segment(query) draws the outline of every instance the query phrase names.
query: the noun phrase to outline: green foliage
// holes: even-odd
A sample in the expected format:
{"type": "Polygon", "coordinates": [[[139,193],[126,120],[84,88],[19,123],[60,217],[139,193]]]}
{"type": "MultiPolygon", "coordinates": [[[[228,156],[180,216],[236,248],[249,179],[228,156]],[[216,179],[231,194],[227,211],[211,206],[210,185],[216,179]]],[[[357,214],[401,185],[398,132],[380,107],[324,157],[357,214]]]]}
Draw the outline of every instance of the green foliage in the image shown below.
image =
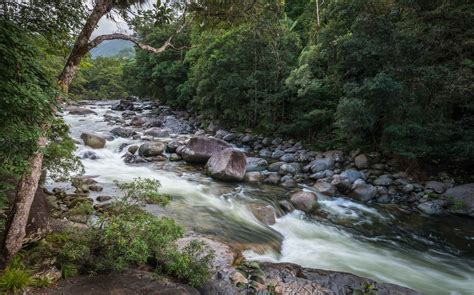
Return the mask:
{"type": "MultiPolygon", "coordinates": [[[[259,265],[257,261],[244,261],[236,268],[248,281],[248,283],[244,285],[244,284],[238,286],[245,289],[251,293],[256,293],[258,285],[264,283],[264,277],[263,279],[264,274],[259,265]]],[[[271,285],[270,288],[271,293],[271,285]]]]}
{"type": "Polygon", "coordinates": [[[378,290],[375,284],[370,283],[366,281],[362,287],[358,289],[354,289],[353,292],[354,295],[376,295],[378,294],[378,290]]]}
{"type": "Polygon", "coordinates": [[[56,98],[59,94],[56,85],[54,75],[58,70],[41,57],[53,55],[45,46],[44,39],[29,33],[12,23],[1,19],[0,24],[0,63],[2,67],[0,74],[0,91],[1,95],[0,104],[0,153],[0,203],[5,203],[5,192],[13,188],[16,181],[28,168],[28,157],[40,149],[36,141],[42,133],[42,126],[51,125],[48,131],[49,144],[44,151],[45,168],[49,168],[52,176],[63,176],[72,171],[80,172],[82,167],[73,154],[75,148],[72,140],[69,136],[67,127],[61,119],[55,117],[53,109],[58,107],[56,98]]]}
{"type": "Polygon", "coordinates": [[[170,219],[165,218],[159,219],[144,213],[133,213],[135,214],[120,215],[103,218],[98,225],[93,226],[78,235],[71,233],[68,240],[64,245],[60,254],[60,261],[64,261],[63,265],[79,265],[81,273],[100,273],[114,271],[120,271],[129,266],[143,264],[157,253],[172,247],[171,243],[182,235],[182,230],[170,219]]]}
{"type": "MultiPolygon", "coordinates": [[[[323,147],[338,146],[349,148],[375,149],[409,158],[424,159],[443,158],[450,161],[472,159],[474,155],[474,108],[472,104],[474,69],[472,42],[474,37],[473,6],[469,1],[348,1],[319,1],[320,25],[315,20],[316,2],[308,0],[290,0],[283,4],[260,1],[251,5],[245,1],[215,3],[203,2],[189,7],[193,17],[185,59],[175,51],[155,56],[138,51],[137,59],[127,70],[127,84],[133,86],[131,92],[141,96],[152,96],[172,105],[190,109],[210,120],[217,119],[231,127],[253,127],[259,131],[301,138],[323,147]]],[[[148,26],[140,31],[147,41],[162,43],[168,33],[161,27],[148,26]]]]}
{"type": "Polygon", "coordinates": [[[47,278],[37,278],[33,276],[32,271],[28,269],[23,265],[22,261],[22,257],[16,255],[9,263],[0,276],[0,292],[4,293],[11,292],[14,294],[21,293],[27,288],[36,287],[43,287],[51,284],[47,278]]]}
{"type": "Polygon", "coordinates": [[[198,287],[210,279],[209,266],[214,258],[214,253],[212,251],[205,253],[204,244],[196,240],[192,240],[189,244],[188,243],[182,251],[172,251],[165,256],[165,258],[168,262],[164,264],[163,269],[159,268],[157,270],[163,271],[169,275],[173,276],[194,287],[198,287]]]}
{"type": "Polygon", "coordinates": [[[95,59],[90,59],[90,56],[88,56],[82,60],[78,71],[75,76],[73,81],[70,86],[69,91],[70,97],[75,100],[118,99],[126,97],[128,94],[124,87],[124,81],[122,75],[124,66],[129,62],[129,58],[113,57],[99,57],[95,59]]]}
{"type": "Polygon", "coordinates": [[[202,244],[196,241],[192,241],[181,252],[177,249],[176,240],[183,236],[183,229],[171,219],[165,217],[159,218],[147,213],[140,209],[140,205],[145,202],[150,202],[162,204],[169,202],[169,197],[163,197],[157,191],[159,187],[159,181],[138,178],[134,182],[119,184],[124,193],[124,197],[115,201],[110,208],[101,213],[97,213],[97,219],[85,229],[79,229],[75,228],[65,232],[50,234],[46,239],[39,242],[27,253],[28,262],[32,265],[54,258],[55,263],[64,278],[69,278],[79,274],[91,274],[121,271],[128,267],[149,264],[156,267],[156,272],[165,275],[169,275],[194,286],[201,286],[209,277],[209,266],[214,254],[204,249],[202,244]]]}
{"type": "Polygon", "coordinates": [[[158,180],[145,178],[146,179],[140,178],[136,178],[131,182],[127,182],[123,183],[115,182],[118,187],[124,194],[119,203],[122,206],[135,206],[143,203],[148,204],[158,204],[164,207],[171,200],[170,196],[159,193],[159,188],[161,185],[158,180]]]}

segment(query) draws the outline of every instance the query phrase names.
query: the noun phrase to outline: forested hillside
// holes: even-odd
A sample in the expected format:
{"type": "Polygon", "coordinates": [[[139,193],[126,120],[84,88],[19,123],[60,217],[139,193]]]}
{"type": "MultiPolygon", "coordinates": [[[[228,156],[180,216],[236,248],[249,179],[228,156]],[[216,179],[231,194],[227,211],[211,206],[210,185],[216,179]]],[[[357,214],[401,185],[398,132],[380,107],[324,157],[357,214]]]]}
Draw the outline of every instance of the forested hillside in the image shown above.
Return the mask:
{"type": "MultiPolygon", "coordinates": [[[[250,127],[261,133],[276,133],[301,139],[318,145],[381,150],[410,158],[426,159],[439,158],[457,160],[474,158],[474,107],[472,98],[474,74],[474,8],[471,1],[378,1],[319,1],[319,19],[317,13],[316,1],[289,0],[284,3],[263,3],[259,1],[245,12],[211,20],[194,20],[190,27],[176,38],[174,49],[157,56],[143,51],[138,51],[135,62],[124,68],[130,94],[156,98],[174,107],[193,110],[210,120],[218,120],[230,127],[250,127]]],[[[150,43],[157,45],[166,40],[174,24],[164,27],[137,26],[139,34],[150,43]]]]}

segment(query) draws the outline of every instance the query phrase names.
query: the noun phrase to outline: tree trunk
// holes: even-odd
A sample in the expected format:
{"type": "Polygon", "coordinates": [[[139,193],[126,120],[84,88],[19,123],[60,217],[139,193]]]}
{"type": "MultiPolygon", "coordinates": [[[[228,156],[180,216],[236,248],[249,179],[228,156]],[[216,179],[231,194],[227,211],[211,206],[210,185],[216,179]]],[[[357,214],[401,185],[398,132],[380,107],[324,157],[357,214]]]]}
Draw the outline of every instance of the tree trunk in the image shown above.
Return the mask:
{"type": "Polygon", "coordinates": [[[73,48],[69,57],[64,67],[62,72],[59,77],[59,84],[63,91],[67,94],[70,83],[71,83],[78,65],[80,64],[82,57],[90,50],[89,44],[89,40],[100,19],[105,15],[111,11],[113,7],[113,0],[100,0],[96,2],[96,3],[92,12],[89,16],[82,30],[77,38],[73,48]]]}
{"type": "MultiPolygon", "coordinates": [[[[10,258],[14,255],[21,249],[23,240],[25,236],[27,223],[31,207],[38,185],[42,170],[43,154],[41,151],[37,151],[30,157],[29,161],[30,169],[24,173],[17,187],[17,192],[12,213],[13,216],[9,225],[7,233],[5,237],[5,245],[4,245],[6,257],[10,258]]],[[[42,148],[46,146],[46,138],[42,136],[38,141],[38,145],[42,148]]]]}
{"type": "MultiPolygon", "coordinates": [[[[15,200],[11,215],[11,221],[6,232],[4,244],[5,255],[8,260],[14,255],[21,249],[23,240],[26,233],[26,227],[30,210],[39,181],[41,176],[44,153],[40,149],[46,146],[47,138],[43,135],[39,138],[38,143],[40,150],[34,153],[29,160],[29,170],[24,173],[18,184],[15,200]]],[[[94,7],[77,39],[70,55],[58,80],[59,85],[66,94],[76,70],[82,58],[89,51],[89,40],[93,31],[102,17],[111,11],[113,4],[112,0],[99,0],[94,7]]],[[[49,123],[42,127],[44,135],[49,127],[49,123]]],[[[60,100],[60,96],[56,99],[60,100]]]]}

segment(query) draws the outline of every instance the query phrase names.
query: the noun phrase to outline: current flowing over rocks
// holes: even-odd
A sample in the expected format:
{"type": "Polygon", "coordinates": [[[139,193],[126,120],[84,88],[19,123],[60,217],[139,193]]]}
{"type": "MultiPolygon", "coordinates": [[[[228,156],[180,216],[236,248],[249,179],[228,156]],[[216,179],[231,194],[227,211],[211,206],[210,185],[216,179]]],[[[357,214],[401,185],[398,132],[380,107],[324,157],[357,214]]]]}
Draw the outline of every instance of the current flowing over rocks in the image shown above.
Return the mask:
{"type": "MultiPolygon", "coordinates": [[[[129,181],[136,177],[148,177],[158,179],[162,184],[162,192],[173,196],[173,202],[164,209],[150,206],[146,209],[157,215],[169,215],[188,228],[225,241],[242,250],[246,259],[275,262],[290,262],[312,268],[349,272],[381,282],[394,282],[428,294],[443,294],[455,290],[462,294],[469,294],[469,280],[474,272],[471,259],[472,247],[468,241],[474,236],[471,219],[454,215],[442,220],[424,215],[425,213],[473,215],[469,197],[469,187],[457,189],[457,185],[447,176],[429,180],[435,182],[418,183],[403,172],[397,171],[393,162],[377,153],[330,151],[320,152],[308,150],[299,142],[225,130],[216,123],[206,125],[193,117],[150,102],[133,102],[133,111],[129,103],[121,103],[129,109],[122,111],[110,110],[112,102],[99,102],[82,105],[83,109],[92,108],[97,115],[90,112],[88,120],[84,120],[84,115],[66,114],[65,118],[75,139],[85,132],[96,134],[107,140],[104,148],[94,149],[78,143],[78,155],[85,155],[88,151],[96,153],[83,159],[87,174],[93,177],[104,190],[90,193],[94,199],[99,196],[117,196],[112,180],[129,181]],[[238,172],[231,183],[207,177],[204,166],[213,156],[227,150],[233,154],[244,154],[244,161],[240,161],[238,172]],[[161,136],[144,133],[152,127],[160,128],[161,136]],[[443,196],[450,190],[455,192],[448,198],[443,196]],[[139,127],[131,121],[142,121],[139,127]]],[[[268,268],[270,279],[279,275],[268,268]]],[[[97,202],[93,204],[103,206],[110,201],[97,202]]],[[[234,167],[227,160],[223,168],[234,167]]],[[[298,273],[298,268],[290,267],[288,271],[298,273]]]]}

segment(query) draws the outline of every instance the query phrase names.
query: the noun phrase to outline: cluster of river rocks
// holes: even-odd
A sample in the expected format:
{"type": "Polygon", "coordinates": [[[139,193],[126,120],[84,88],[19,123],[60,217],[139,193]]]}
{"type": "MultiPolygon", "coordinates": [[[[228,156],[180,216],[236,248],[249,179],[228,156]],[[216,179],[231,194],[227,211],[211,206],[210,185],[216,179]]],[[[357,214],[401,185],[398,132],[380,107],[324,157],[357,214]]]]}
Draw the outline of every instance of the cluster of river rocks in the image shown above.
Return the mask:
{"type": "MultiPolygon", "coordinates": [[[[290,201],[294,207],[310,213],[317,205],[317,192],[329,196],[344,195],[362,202],[391,203],[401,203],[408,204],[424,213],[432,215],[451,213],[466,215],[474,217],[474,183],[458,185],[444,172],[436,178],[422,183],[417,182],[403,171],[397,171],[395,159],[388,159],[378,152],[364,153],[357,151],[346,153],[340,150],[333,150],[322,152],[306,149],[301,142],[254,135],[249,132],[243,133],[231,132],[214,123],[210,123],[204,128],[204,123],[185,112],[172,110],[152,103],[138,104],[128,100],[122,100],[111,109],[123,111],[120,116],[110,113],[105,114],[105,120],[112,125],[121,125],[111,130],[112,136],[139,138],[148,141],[139,146],[130,146],[124,157],[125,161],[131,163],[151,161],[184,161],[204,164],[209,175],[219,180],[280,185],[292,190],[290,201]],[[298,190],[303,183],[309,190],[298,190]],[[151,111],[140,115],[146,109],[151,111]]],[[[81,137],[85,144],[95,148],[103,148],[107,139],[91,133],[83,133],[81,137]]],[[[77,114],[86,114],[94,111],[78,107],[70,107],[69,112],[77,114]]],[[[93,158],[94,152],[83,156],[93,158]]]]}

